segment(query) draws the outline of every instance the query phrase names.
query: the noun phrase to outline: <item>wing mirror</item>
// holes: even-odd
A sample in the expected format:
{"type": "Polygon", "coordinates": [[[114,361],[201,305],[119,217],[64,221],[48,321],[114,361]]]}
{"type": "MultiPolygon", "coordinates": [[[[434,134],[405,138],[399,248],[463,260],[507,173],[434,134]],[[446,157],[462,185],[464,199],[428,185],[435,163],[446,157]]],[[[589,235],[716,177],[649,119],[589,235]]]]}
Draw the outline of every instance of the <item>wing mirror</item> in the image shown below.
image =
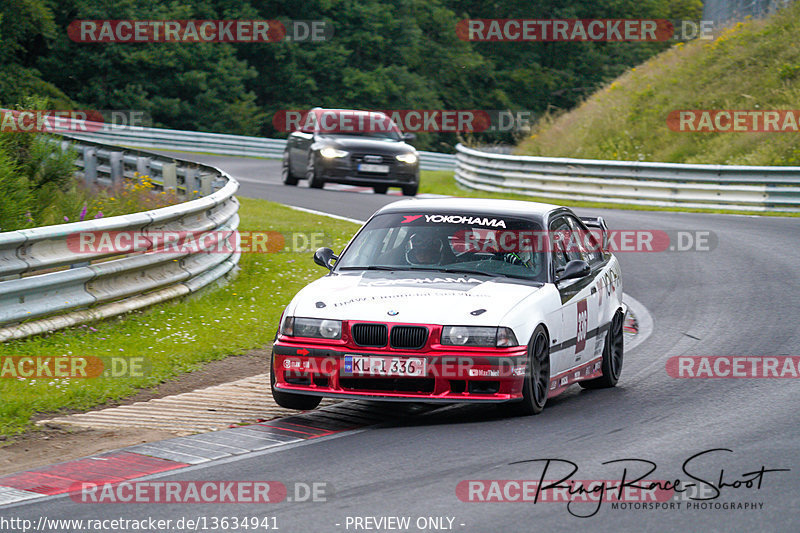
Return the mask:
{"type": "Polygon", "coordinates": [[[588,276],[591,272],[591,267],[586,261],[580,260],[573,260],[568,262],[563,271],[559,276],[557,271],[557,281],[562,281],[570,279],[576,279],[588,276]]]}
{"type": "Polygon", "coordinates": [[[412,141],[416,139],[416,135],[413,133],[403,133],[402,137],[404,141],[412,141]]]}
{"type": "Polygon", "coordinates": [[[332,261],[338,260],[338,258],[331,249],[326,247],[323,247],[316,250],[314,254],[314,261],[315,263],[328,269],[328,270],[332,270],[331,260],[332,261]]]}

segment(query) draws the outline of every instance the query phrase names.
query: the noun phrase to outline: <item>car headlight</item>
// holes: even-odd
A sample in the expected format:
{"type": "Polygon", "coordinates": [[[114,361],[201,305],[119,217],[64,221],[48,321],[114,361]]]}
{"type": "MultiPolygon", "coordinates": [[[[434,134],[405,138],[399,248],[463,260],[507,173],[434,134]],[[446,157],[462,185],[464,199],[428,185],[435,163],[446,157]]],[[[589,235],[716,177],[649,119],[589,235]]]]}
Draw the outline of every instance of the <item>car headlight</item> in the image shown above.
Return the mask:
{"type": "Polygon", "coordinates": [[[320,150],[320,154],[325,158],[329,159],[334,158],[339,158],[346,157],[349,153],[346,151],[337,149],[331,146],[326,146],[320,150]]]}
{"type": "Polygon", "coordinates": [[[396,155],[396,159],[401,162],[408,164],[415,164],[418,160],[417,154],[412,153],[408,153],[404,154],[396,155]]]}
{"type": "Polygon", "coordinates": [[[505,327],[486,327],[464,326],[444,326],[442,330],[441,343],[446,345],[465,346],[504,347],[517,346],[517,341],[512,329],[505,327]]]}
{"type": "Polygon", "coordinates": [[[342,324],[340,320],[317,319],[308,318],[286,317],[281,328],[281,333],[288,336],[314,338],[335,339],[341,339],[342,324]]]}

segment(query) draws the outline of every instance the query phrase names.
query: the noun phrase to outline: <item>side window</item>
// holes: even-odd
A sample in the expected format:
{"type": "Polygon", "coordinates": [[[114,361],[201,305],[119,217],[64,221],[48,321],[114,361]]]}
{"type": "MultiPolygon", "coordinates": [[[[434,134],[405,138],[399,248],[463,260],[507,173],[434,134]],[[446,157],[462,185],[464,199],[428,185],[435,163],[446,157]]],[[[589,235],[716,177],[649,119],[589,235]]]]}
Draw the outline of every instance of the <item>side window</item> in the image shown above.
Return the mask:
{"type": "Polygon", "coordinates": [[[603,262],[603,256],[596,238],[575,218],[571,216],[566,216],[572,230],[574,238],[572,242],[573,246],[577,245],[584,260],[591,265],[597,264],[603,262]]]}
{"type": "Polygon", "coordinates": [[[564,268],[569,261],[573,259],[581,259],[579,254],[575,257],[571,257],[567,249],[567,244],[571,230],[569,225],[563,216],[550,223],[549,239],[553,264],[556,272],[564,268]]]}

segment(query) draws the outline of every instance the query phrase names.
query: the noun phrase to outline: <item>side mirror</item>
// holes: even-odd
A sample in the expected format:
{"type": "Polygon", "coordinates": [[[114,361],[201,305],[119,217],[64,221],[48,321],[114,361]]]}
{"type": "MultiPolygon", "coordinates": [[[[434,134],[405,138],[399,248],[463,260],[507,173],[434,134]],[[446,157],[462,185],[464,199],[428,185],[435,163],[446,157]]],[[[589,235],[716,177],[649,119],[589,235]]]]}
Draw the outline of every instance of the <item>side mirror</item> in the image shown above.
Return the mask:
{"type": "Polygon", "coordinates": [[[586,261],[580,260],[571,260],[565,267],[561,275],[557,277],[557,281],[562,281],[570,279],[576,279],[588,276],[591,272],[591,267],[586,261]]]}
{"type": "Polygon", "coordinates": [[[413,133],[403,133],[402,137],[404,141],[412,141],[416,139],[416,135],[413,133]]]}
{"type": "Polygon", "coordinates": [[[331,261],[337,260],[338,258],[331,249],[326,247],[323,247],[316,250],[314,254],[314,261],[315,263],[328,269],[328,270],[332,270],[331,261]]]}

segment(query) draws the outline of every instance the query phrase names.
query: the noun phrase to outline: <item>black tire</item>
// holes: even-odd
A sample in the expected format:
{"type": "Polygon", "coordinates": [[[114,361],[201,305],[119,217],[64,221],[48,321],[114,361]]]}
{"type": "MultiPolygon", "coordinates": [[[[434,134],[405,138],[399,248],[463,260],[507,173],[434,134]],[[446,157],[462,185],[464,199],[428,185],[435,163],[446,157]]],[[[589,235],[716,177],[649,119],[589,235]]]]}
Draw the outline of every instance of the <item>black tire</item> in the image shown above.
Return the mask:
{"type": "Polygon", "coordinates": [[[418,189],[419,185],[417,184],[412,185],[403,186],[402,188],[402,192],[404,196],[416,196],[418,189]]]}
{"type": "Polygon", "coordinates": [[[289,160],[289,154],[287,150],[283,155],[282,162],[282,171],[281,175],[283,184],[289,186],[297,186],[299,179],[295,177],[291,171],[291,168],[289,160]]]}
{"type": "Polygon", "coordinates": [[[520,416],[536,415],[542,412],[546,403],[549,391],[550,377],[549,337],[543,325],[540,324],[534,331],[528,346],[528,365],[523,385],[523,400],[509,404],[511,413],[520,416]]]}
{"type": "Polygon", "coordinates": [[[382,185],[378,186],[373,186],[374,192],[377,194],[386,194],[388,190],[388,186],[386,185],[382,185]]]}
{"type": "Polygon", "coordinates": [[[624,335],[623,330],[624,318],[621,311],[617,311],[613,318],[609,329],[606,335],[601,368],[603,374],[601,377],[590,380],[578,382],[585,389],[597,389],[614,387],[618,381],[622,370],[624,347],[624,335]]]}
{"type": "Polygon", "coordinates": [[[308,185],[310,188],[319,189],[323,188],[324,184],[324,180],[319,177],[317,171],[316,171],[314,155],[313,153],[309,153],[305,176],[308,181],[308,185]]]}
{"type": "Polygon", "coordinates": [[[270,362],[270,382],[272,395],[275,402],[280,406],[284,408],[298,410],[314,410],[320,403],[322,398],[317,396],[312,396],[283,392],[275,389],[276,378],[273,366],[274,364],[274,354],[270,362]]]}

